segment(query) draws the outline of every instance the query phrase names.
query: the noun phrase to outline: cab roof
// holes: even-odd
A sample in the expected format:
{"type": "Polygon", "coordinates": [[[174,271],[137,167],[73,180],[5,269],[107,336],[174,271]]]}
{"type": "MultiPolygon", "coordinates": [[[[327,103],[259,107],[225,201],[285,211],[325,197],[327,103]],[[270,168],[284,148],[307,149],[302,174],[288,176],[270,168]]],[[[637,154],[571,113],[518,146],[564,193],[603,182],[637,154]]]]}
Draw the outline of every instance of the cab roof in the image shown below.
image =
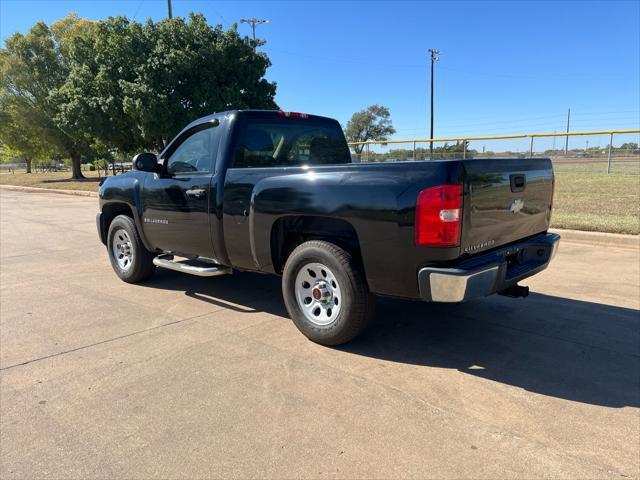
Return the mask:
{"type": "Polygon", "coordinates": [[[299,118],[308,118],[321,119],[334,122],[337,120],[327,117],[296,112],[287,112],[280,110],[252,109],[237,110],[237,109],[220,112],[217,112],[197,119],[188,124],[182,131],[187,130],[195,126],[205,123],[210,122],[215,119],[220,119],[224,117],[239,114],[246,116],[258,116],[263,117],[271,115],[279,117],[284,116],[288,117],[293,116],[299,118]]]}

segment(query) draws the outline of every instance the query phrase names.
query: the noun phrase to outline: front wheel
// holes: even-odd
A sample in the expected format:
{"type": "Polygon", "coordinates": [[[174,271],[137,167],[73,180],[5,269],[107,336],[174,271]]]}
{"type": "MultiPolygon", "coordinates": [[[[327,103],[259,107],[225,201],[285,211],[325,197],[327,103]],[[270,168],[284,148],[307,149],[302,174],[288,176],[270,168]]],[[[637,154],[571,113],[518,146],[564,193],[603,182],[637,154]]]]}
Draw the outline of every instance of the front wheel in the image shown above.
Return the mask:
{"type": "Polygon", "coordinates": [[[284,299],[288,312],[298,329],[311,340],[322,345],[334,346],[346,343],[354,338],[364,330],[373,314],[374,300],[368,289],[363,273],[350,254],[338,246],[326,241],[309,241],[300,245],[291,253],[284,268],[282,285],[284,299]]]}
{"type": "Polygon", "coordinates": [[[146,249],[139,236],[134,222],[130,217],[123,215],[119,215],[114,218],[109,227],[107,238],[107,248],[112,267],[120,279],[129,283],[136,283],[147,279],[151,277],[155,271],[155,267],[153,263],[154,254],[146,249]]]}

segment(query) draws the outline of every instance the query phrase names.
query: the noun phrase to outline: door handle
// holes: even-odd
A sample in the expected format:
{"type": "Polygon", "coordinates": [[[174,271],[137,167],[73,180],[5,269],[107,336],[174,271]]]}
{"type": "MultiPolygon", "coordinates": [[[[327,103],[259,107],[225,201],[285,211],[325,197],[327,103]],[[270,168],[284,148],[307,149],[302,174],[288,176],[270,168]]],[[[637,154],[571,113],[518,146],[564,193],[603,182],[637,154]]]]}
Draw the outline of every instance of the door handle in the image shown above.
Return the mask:
{"type": "Polygon", "coordinates": [[[193,188],[195,189],[186,190],[185,193],[187,197],[197,199],[204,198],[206,195],[206,190],[204,189],[199,189],[193,188]]]}

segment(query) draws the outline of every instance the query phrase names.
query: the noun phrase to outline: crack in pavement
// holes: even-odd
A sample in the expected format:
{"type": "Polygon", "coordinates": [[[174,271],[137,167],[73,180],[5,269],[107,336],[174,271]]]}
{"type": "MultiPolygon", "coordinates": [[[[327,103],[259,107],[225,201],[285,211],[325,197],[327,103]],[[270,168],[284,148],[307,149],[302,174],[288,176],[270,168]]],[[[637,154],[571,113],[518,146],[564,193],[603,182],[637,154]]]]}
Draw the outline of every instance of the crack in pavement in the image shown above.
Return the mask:
{"type": "Polygon", "coordinates": [[[75,352],[127,338],[143,333],[178,324],[206,316],[226,309],[224,308],[220,308],[218,309],[201,314],[173,321],[145,329],[118,336],[104,340],[81,346],[44,356],[11,365],[4,367],[0,367],[0,371],[4,371],[52,358],[75,352]]]}

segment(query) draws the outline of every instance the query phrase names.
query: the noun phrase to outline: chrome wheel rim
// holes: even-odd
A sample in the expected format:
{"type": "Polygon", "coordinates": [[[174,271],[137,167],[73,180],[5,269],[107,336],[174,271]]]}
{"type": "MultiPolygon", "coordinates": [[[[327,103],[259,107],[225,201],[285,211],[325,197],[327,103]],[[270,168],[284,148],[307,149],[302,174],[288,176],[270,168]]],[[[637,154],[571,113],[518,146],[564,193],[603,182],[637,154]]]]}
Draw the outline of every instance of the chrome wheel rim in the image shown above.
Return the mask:
{"type": "Polygon", "coordinates": [[[303,266],[297,273],[295,283],[295,294],[298,305],[300,309],[308,320],[317,325],[328,325],[335,321],[340,312],[342,305],[342,297],[339,283],[331,270],[323,264],[317,263],[310,263],[303,266]]]}
{"type": "Polygon", "coordinates": [[[112,253],[119,267],[123,270],[127,270],[132,266],[133,253],[132,242],[126,230],[122,229],[118,229],[113,236],[112,245],[112,253]]]}

